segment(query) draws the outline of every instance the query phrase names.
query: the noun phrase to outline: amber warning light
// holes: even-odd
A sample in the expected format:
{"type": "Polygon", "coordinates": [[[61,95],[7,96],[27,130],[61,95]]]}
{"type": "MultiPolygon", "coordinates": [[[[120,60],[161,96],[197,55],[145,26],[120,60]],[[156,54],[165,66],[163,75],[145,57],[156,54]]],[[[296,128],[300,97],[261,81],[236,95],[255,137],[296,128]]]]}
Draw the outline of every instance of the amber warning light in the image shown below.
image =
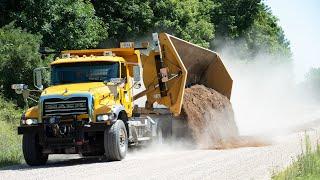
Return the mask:
{"type": "Polygon", "coordinates": [[[135,47],[134,42],[120,42],[120,48],[134,48],[135,47]]]}

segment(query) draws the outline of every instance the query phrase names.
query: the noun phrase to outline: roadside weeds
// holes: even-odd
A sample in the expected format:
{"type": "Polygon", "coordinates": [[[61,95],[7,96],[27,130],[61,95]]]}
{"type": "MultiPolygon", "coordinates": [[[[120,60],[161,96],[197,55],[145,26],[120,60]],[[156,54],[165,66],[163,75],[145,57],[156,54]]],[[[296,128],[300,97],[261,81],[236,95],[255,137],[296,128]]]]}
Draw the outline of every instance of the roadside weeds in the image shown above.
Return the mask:
{"type": "Polygon", "coordinates": [[[312,147],[312,143],[308,134],[305,134],[304,140],[304,144],[302,141],[302,154],[298,156],[296,161],[284,170],[273,175],[271,179],[278,180],[285,180],[289,179],[298,180],[307,179],[311,180],[315,179],[319,179],[320,175],[320,146],[319,137],[315,146],[316,147],[312,147]]]}

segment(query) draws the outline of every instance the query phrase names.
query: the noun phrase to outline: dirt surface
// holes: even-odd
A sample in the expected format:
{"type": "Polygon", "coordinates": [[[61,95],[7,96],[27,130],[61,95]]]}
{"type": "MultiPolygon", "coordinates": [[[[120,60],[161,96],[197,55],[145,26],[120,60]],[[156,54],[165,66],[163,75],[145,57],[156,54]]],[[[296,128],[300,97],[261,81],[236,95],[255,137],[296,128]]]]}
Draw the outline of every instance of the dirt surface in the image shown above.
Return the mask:
{"type": "MultiPolygon", "coordinates": [[[[301,140],[304,136],[304,132],[273,137],[274,144],[270,146],[258,147],[251,147],[223,150],[198,150],[186,149],[182,146],[165,145],[152,147],[138,151],[130,151],[127,157],[123,161],[109,162],[97,159],[83,159],[75,155],[54,155],[50,156],[48,165],[37,167],[30,167],[24,164],[23,165],[11,166],[0,170],[0,180],[21,179],[39,180],[46,179],[147,179],[211,179],[269,179],[273,174],[289,165],[301,151],[301,140]]],[[[319,137],[315,130],[310,130],[309,133],[313,142],[317,142],[314,137],[319,137]]]]}
{"type": "Polygon", "coordinates": [[[230,102],[225,97],[216,94],[216,92],[200,86],[195,86],[186,90],[186,95],[187,103],[184,104],[186,115],[195,113],[193,118],[189,119],[189,127],[193,130],[194,136],[198,143],[200,149],[193,149],[180,142],[174,142],[170,144],[157,145],[142,149],[131,149],[125,159],[121,161],[112,162],[108,162],[103,159],[95,158],[86,159],[82,158],[77,155],[50,155],[48,164],[46,166],[34,167],[30,167],[25,164],[7,167],[0,170],[0,180],[21,179],[28,179],[32,180],[43,179],[132,179],[196,179],[270,179],[274,173],[283,169],[289,165],[302,151],[302,142],[306,132],[310,135],[312,143],[316,143],[319,138],[319,129],[320,121],[312,121],[312,123],[306,123],[296,128],[289,134],[266,134],[267,139],[263,137],[251,136],[239,136],[237,127],[234,121],[230,102]],[[221,132],[229,127],[228,133],[221,132]],[[224,120],[228,117],[228,121],[224,120]]]}
{"type": "Polygon", "coordinates": [[[225,149],[243,147],[254,147],[263,146],[271,143],[263,139],[255,137],[244,136],[240,137],[236,123],[234,117],[234,113],[229,99],[212,89],[206,87],[202,85],[195,85],[185,90],[184,100],[182,110],[182,120],[183,118],[187,119],[188,125],[197,144],[200,149],[225,149]]]}

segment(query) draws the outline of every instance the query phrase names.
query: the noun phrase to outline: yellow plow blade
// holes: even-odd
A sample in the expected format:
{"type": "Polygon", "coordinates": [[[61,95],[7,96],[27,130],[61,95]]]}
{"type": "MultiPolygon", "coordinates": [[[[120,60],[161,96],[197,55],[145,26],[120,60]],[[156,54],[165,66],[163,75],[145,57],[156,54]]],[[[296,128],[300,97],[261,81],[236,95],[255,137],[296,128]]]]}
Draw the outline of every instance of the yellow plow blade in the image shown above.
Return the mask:
{"type": "Polygon", "coordinates": [[[146,89],[145,94],[147,95],[147,99],[149,106],[155,102],[162,104],[168,107],[173,114],[179,115],[181,110],[183,99],[184,89],[195,84],[202,84],[217,91],[230,99],[233,81],[217,53],[188,42],[168,34],[164,33],[159,33],[159,39],[163,64],[168,74],[168,79],[165,83],[166,89],[165,93],[160,92],[159,84],[161,84],[159,77],[160,70],[157,66],[157,62],[155,60],[155,56],[160,54],[152,50],[148,56],[143,55],[142,58],[143,74],[143,78],[146,89]]]}

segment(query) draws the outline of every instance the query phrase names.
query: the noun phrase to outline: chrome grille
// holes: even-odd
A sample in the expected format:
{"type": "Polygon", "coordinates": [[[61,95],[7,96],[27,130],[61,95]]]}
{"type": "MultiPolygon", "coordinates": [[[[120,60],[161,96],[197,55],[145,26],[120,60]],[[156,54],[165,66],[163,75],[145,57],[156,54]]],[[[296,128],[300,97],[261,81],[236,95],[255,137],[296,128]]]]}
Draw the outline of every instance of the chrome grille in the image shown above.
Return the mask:
{"type": "Polygon", "coordinates": [[[49,99],[45,99],[43,102],[43,116],[54,116],[73,115],[88,114],[88,99],[85,97],[74,97],[67,99],[53,98],[49,99]]]}

